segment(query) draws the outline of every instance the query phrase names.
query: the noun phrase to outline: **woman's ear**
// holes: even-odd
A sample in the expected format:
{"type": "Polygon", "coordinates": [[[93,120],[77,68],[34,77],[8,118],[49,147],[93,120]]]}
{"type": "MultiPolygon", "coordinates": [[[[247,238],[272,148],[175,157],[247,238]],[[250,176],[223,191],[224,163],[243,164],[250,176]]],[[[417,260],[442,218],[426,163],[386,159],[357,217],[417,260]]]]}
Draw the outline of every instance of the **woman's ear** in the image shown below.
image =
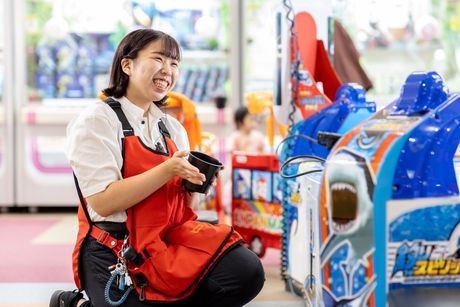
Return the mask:
{"type": "Polygon", "coordinates": [[[121,67],[123,72],[129,76],[131,75],[132,64],[132,60],[127,58],[123,58],[121,61],[121,67]]]}

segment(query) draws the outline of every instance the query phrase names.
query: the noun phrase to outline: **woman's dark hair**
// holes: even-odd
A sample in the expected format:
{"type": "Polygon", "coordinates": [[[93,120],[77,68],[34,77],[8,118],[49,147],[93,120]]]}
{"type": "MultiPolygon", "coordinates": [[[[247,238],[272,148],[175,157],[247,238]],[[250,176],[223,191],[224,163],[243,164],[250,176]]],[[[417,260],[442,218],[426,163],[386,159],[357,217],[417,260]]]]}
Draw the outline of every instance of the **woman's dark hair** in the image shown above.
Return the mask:
{"type": "MultiPolygon", "coordinates": [[[[129,33],[122,39],[115,52],[111,69],[109,87],[103,90],[103,93],[107,96],[112,96],[116,98],[120,98],[126,94],[129,78],[129,76],[123,72],[121,64],[122,58],[135,59],[137,56],[139,51],[152,42],[159,40],[161,40],[163,44],[161,52],[167,57],[180,61],[181,56],[179,44],[173,37],[163,32],[151,29],[139,29],[129,33]]],[[[155,104],[162,104],[167,97],[161,101],[155,104]]]]}
{"type": "Polygon", "coordinates": [[[236,125],[237,129],[239,129],[243,123],[244,122],[244,118],[249,114],[248,108],[244,106],[241,106],[235,111],[234,116],[234,121],[236,125]]]}

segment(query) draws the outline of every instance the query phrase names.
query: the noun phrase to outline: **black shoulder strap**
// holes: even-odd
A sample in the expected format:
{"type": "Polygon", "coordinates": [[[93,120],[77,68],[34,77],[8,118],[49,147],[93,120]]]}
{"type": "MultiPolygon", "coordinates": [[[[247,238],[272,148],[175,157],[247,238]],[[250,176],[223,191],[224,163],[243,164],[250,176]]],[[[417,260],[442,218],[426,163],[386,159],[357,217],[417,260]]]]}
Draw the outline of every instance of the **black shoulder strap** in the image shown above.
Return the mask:
{"type": "Polygon", "coordinates": [[[130,124],[129,123],[123,111],[122,111],[120,102],[117,101],[111,98],[108,98],[103,101],[106,103],[113,109],[122,125],[123,133],[125,137],[134,135],[134,130],[130,124]]]}
{"type": "Polygon", "coordinates": [[[73,173],[74,180],[77,192],[82,208],[83,209],[88,222],[90,226],[91,228],[93,223],[91,220],[88,210],[86,206],[86,201],[83,196],[77,179],[75,173],[73,173]]]}
{"type": "Polygon", "coordinates": [[[166,127],[165,123],[164,123],[162,118],[160,118],[160,121],[158,123],[159,129],[161,134],[165,136],[166,137],[171,138],[171,136],[169,132],[166,127]]]}

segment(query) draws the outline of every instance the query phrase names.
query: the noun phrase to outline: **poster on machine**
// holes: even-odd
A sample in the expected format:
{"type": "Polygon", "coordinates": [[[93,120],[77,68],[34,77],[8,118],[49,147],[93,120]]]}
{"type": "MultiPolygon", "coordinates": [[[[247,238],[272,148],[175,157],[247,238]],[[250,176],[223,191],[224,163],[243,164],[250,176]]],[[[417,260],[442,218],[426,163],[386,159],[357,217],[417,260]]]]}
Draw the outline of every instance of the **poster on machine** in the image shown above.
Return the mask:
{"type": "Polygon", "coordinates": [[[388,240],[387,267],[387,281],[391,288],[396,288],[406,285],[418,285],[422,284],[437,285],[443,284],[447,286],[460,283],[460,198],[426,199],[419,199],[388,201],[387,236],[388,240]]]}

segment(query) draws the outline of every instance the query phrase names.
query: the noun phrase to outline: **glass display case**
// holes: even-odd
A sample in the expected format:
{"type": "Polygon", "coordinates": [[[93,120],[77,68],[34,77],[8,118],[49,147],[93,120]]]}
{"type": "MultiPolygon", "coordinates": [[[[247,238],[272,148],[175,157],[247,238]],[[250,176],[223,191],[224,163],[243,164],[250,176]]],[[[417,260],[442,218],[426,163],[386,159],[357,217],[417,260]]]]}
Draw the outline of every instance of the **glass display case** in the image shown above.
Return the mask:
{"type": "Polygon", "coordinates": [[[14,201],[14,181],[13,173],[14,169],[13,156],[14,145],[13,140],[13,118],[12,83],[12,35],[8,29],[8,25],[11,20],[11,7],[10,3],[2,1],[0,4],[0,184],[0,207],[12,205],[14,201]]]}
{"type": "Polygon", "coordinates": [[[148,0],[31,0],[11,1],[14,6],[15,52],[15,70],[16,98],[17,120],[15,124],[16,144],[16,203],[20,206],[65,206],[78,204],[71,170],[66,160],[64,151],[65,129],[69,121],[87,105],[94,102],[102,89],[107,87],[112,59],[116,47],[125,34],[135,29],[144,27],[158,29],[170,34],[178,40],[182,49],[181,74],[174,90],[191,98],[197,105],[197,113],[203,124],[212,125],[217,124],[217,111],[212,100],[215,95],[232,95],[229,81],[230,67],[229,20],[230,0],[192,2],[188,1],[148,0]]]}

